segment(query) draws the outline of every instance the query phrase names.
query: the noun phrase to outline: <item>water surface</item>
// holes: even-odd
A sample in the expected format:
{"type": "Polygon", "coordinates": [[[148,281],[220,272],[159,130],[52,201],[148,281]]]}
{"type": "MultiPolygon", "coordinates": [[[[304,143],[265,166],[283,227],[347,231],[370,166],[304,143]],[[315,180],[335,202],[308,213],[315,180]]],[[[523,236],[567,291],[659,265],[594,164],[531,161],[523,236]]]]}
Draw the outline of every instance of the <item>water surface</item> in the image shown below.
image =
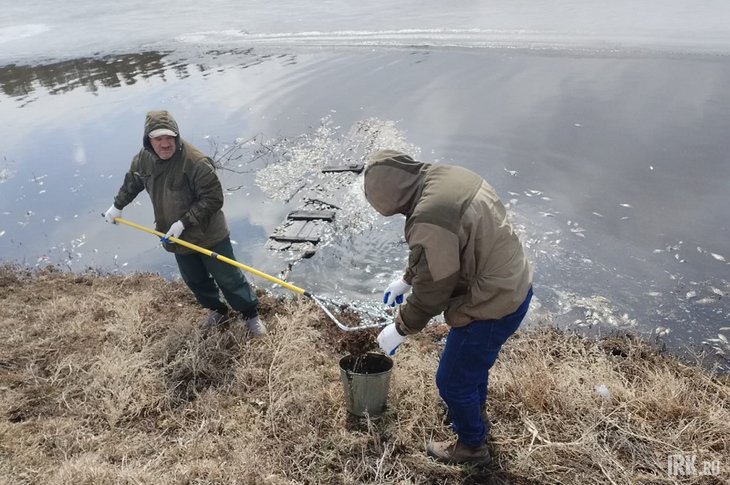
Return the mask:
{"type": "MultiPolygon", "coordinates": [[[[698,10],[688,11],[680,23],[681,1],[642,27],[630,24],[620,2],[606,21],[588,21],[583,7],[564,1],[558,7],[572,13],[561,22],[557,15],[533,16],[532,31],[520,33],[515,10],[494,7],[494,17],[474,15],[478,7],[458,7],[452,22],[437,6],[425,6],[410,24],[402,24],[403,6],[377,21],[353,3],[334,14],[336,25],[326,25],[312,12],[275,24],[260,6],[246,4],[256,28],[226,15],[231,3],[216,3],[203,14],[183,1],[180,22],[151,28],[154,18],[134,2],[121,2],[130,10],[39,12],[45,1],[14,7],[0,37],[4,67],[0,68],[0,138],[0,250],[4,260],[39,266],[51,263],[76,271],[92,268],[123,272],[151,269],[175,278],[174,260],[152,237],[125,227],[109,227],[99,215],[109,206],[141,141],[143,116],[150,109],[168,109],[177,117],[184,138],[217,157],[227,196],[225,207],[239,260],[271,274],[282,275],[310,291],[350,301],[373,302],[405,263],[401,218],[383,219],[366,206],[357,174],[321,175],[321,166],[362,158],[375,148],[400,148],[427,162],[462,164],[486,177],[506,202],[536,267],[536,297],[531,319],[595,331],[618,328],[663,335],[673,347],[693,344],[728,351],[720,336],[730,327],[728,291],[729,232],[727,218],[728,99],[725,92],[730,76],[722,29],[712,27],[728,13],[720,4],[702,33],[698,21],[710,18],[698,10]],[[314,199],[333,204],[339,212],[313,257],[303,260],[301,250],[273,251],[267,241],[289,212],[314,199]],[[96,18],[94,29],[108,29],[108,40],[92,48],[85,35],[68,33],[84,18],[96,18]],[[18,24],[22,12],[34,13],[35,28],[18,24]]],[[[153,225],[148,198],[142,193],[123,216],[145,225],[153,225]]]]}

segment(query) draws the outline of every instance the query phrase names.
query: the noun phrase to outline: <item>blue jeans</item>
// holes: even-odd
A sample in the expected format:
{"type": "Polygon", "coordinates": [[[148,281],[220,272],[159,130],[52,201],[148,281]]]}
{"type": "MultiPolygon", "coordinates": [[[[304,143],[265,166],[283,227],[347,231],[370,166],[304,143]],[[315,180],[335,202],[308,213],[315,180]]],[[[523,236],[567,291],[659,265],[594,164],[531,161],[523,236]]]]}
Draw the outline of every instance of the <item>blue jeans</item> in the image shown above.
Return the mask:
{"type": "Polygon", "coordinates": [[[489,371],[497,359],[500,349],[510,336],[515,333],[527,312],[533,292],[531,288],[524,301],[515,312],[497,320],[476,320],[465,326],[450,329],[436,375],[436,383],[441,397],[448,407],[453,429],[462,444],[472,447],[481,446],[485,441],[489,431],[480,411],[487,401],[489,371]]]}
{"type": "MultiPolygon", "coordinates": [[[[223,314],[228,313],[228,307],[221,297],[221,292],[230,306],[241,314],[243,318],[248,318],[258,315],[258,300],[241,270],[237,267],[199,253],[181,255],[176,253],[175,256],[182,278],[203,307],[213,310],[217,310],[223,314]]],[[[225,238],[223,241],[208,249],[222,256],[235,260],[231,243],[229,238],[225,238]]]]}

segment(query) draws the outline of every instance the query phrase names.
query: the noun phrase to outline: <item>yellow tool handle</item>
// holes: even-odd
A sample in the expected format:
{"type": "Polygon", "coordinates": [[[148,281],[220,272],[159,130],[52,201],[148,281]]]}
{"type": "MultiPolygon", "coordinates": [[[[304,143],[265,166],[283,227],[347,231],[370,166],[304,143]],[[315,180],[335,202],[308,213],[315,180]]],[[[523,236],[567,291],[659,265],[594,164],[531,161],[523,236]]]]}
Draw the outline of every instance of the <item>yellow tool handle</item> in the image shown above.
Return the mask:
{"type": "MultiPolygon", "coordinates": [[[[175,243],[213,258],[232,265],[279,285],[290,290],[308,297],[312,297],[312,295],[303,289],[253,268],[221,255],[204,248],[180,239],[173,237],[169,237],[168,240],[175,243]]],[[[115,222],[124,224],[164,239],[165,235],[160,232],[121,218],[122,217],[116,217],[115,222]]]]}

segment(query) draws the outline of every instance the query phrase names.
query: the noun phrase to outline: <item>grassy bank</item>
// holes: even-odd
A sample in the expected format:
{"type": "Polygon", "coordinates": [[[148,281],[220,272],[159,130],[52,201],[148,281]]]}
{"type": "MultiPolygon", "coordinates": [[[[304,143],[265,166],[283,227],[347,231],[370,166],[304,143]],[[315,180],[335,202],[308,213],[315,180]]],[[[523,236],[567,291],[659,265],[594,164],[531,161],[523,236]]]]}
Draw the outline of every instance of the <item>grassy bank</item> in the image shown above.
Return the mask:
{"type": "Polygon", "coordinates": [[[439,464],[424,455],[426,441],[451,437],[433,382],[444,327],[433,327],[406,342],[396,354],[387,413],[373,420],[353,419],[347,415],[337,360],[355,348],[375,347],[375,330],[345,335],[308,301],[262,297],[262,311],[271,335],[253,341],[237,326],[203,335],[195,325],[204,315],[185,286],[146,273],[123,276],[77,275],[47,269],[38,273],[0,266],[0,330],[5,339],[0,349],[0,483],[242,483],[246,484],[473,483],[727,483],[730,479],[730,381],[656,352],[651,347],[629,336],[592,340],[546,328],[518,333],[506,346],[492,374],[489,406],[493,463],[484,470],[439,464]],[[703,475],[703,462],[709,462],[711,475],[703,475]]]}

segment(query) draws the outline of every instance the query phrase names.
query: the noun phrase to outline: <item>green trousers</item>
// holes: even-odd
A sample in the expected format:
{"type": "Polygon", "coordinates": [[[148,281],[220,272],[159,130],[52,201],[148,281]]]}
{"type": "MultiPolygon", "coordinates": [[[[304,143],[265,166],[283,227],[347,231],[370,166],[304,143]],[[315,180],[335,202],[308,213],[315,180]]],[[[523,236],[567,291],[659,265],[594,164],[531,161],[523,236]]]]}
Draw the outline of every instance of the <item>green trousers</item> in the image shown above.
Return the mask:
{"type": "MultiPolygon", "coordinates": [[[[182,278],[203,307],[226,314],[228,310],[227,301],[231,308],[241,313],[243,318],[249,318],[258,315],[258,300],[248,283],[242,271],[237,267],[199,253],[185,255],[175,254],[176,259],[182,278]],[[221,292],[225,300],[221,299],[221,292]]],[[[235,260],[230,240],[227,236],[223,241],[208,249],[213,252],[231,259],[235,260]]]]}

